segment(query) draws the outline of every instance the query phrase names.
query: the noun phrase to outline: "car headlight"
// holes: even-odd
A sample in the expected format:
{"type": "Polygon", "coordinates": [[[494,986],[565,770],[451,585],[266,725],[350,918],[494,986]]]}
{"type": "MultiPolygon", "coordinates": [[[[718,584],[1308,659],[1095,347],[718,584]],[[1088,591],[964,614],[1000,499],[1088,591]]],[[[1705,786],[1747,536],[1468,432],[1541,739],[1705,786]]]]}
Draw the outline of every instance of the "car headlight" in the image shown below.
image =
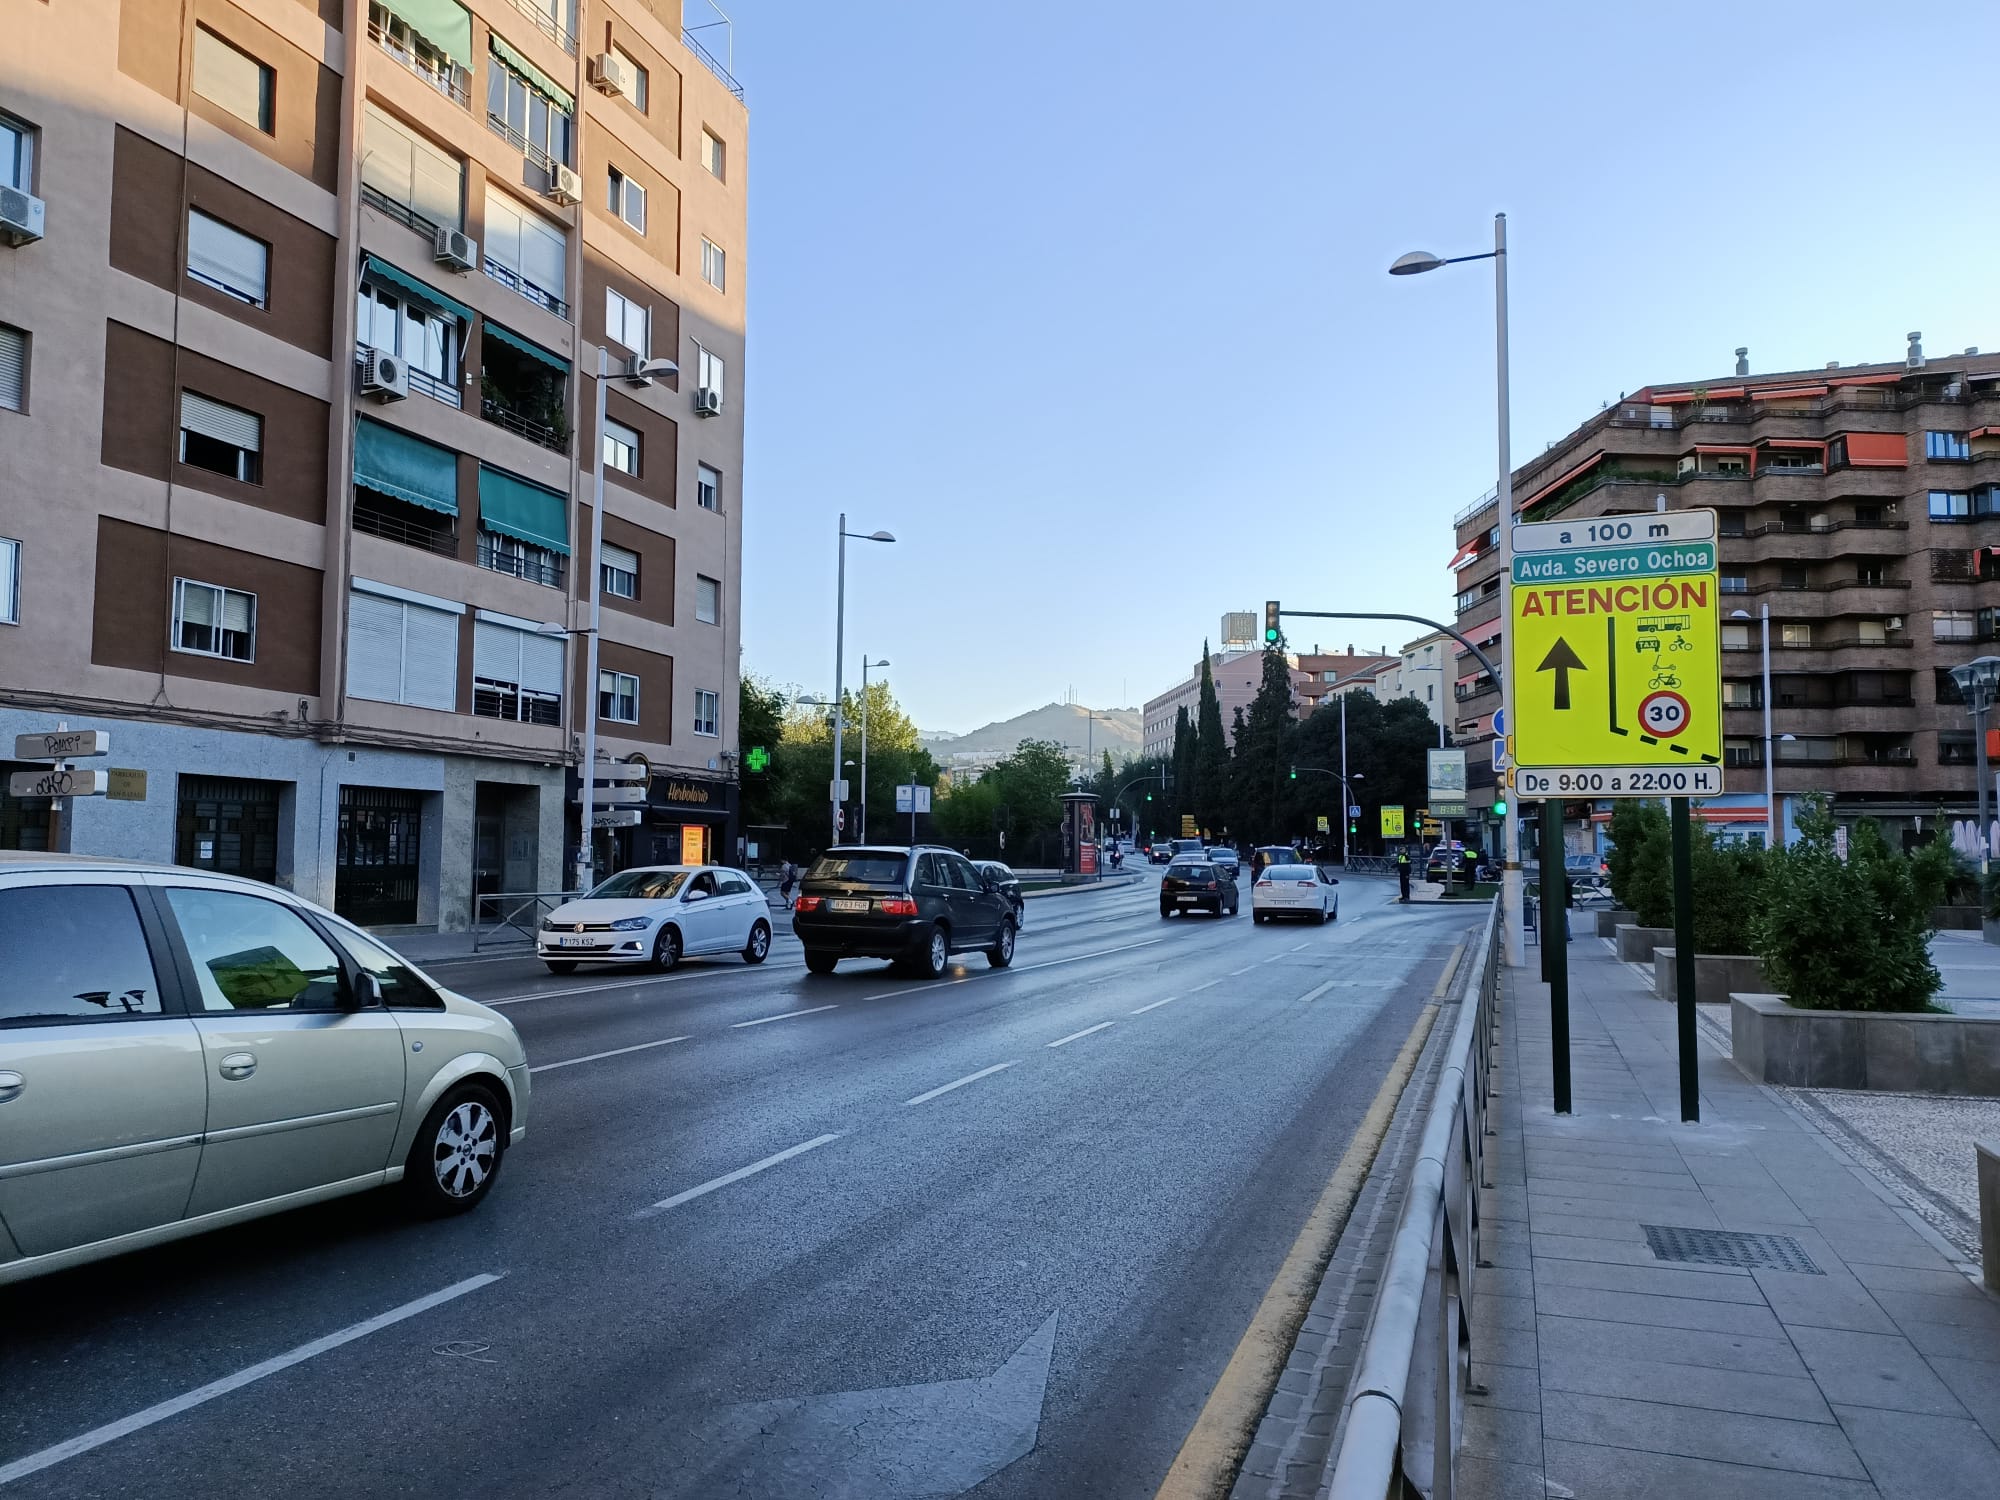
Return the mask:
{"type": "Polygon", "coordinates": [[[637,931],[646,929],[650,924],[650,919],[643,917],[631,917],[614,921],[609,925],[612,931],[637,931]]]}
{"type": "Polygon", "coordinates": [[[552,917],[545,917],[540,924],[541,930],[545,932],[554,932],[558,930],[558,924],[554,921],[552,917]]]}

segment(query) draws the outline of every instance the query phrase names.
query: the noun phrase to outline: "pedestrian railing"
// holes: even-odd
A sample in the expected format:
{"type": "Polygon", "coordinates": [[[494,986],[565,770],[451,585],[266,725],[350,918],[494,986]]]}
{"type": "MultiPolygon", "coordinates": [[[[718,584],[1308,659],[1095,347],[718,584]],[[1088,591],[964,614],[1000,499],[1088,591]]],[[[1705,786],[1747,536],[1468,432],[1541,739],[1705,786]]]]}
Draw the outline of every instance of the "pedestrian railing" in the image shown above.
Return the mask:
{"type": "Polygon", "coordinates": [[[1415,1494],[1447,1500],[1454,1494],[1454,1457],[1462,1432],[1471,1358],[1472,1308],[1482,1262],[1479,1190],[1486,1183],[1487,1117],[1498,989],[1499,914],[1496,906],[1454,984],[1459,999],[1432,1102],[1396,1231],[1350,1387],[1327,1494],[1335,1500],[1394,1500],[1415,1494]]]}
{"type": "Polygon", "coordinates": [[[488,893],[475,896],[472,926],[474,951],[501,942],[526,940],[532,943],[542,918],[566,901],[577,899],[579,892],[552,892],[548,893],[488,893]]]}
{"type": "Polygon", "coordinates": [[[1345,862],[1345,869],[1357,873],[1380,874],[1394,874],[1396,867],[1395,860],[1389,856],[1350,855],[1345,862]]]}

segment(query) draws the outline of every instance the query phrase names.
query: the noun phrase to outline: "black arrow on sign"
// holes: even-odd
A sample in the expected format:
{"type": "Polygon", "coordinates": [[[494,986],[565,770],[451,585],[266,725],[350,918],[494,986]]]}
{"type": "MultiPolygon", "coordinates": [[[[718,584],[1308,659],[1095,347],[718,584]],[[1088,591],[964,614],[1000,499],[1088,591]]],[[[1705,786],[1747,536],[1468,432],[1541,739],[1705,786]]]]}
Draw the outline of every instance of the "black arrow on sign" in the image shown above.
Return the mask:
{"type": "Polygon", "coordinates": [[[1538,668],[1538,672],[1555,671],[1553,710],[1567,711],[1570,707],[1569,671],[1574,670],[1588,670],[1585,664],[1576,654],[1564,638],[1559,636],[1538,668]]]}

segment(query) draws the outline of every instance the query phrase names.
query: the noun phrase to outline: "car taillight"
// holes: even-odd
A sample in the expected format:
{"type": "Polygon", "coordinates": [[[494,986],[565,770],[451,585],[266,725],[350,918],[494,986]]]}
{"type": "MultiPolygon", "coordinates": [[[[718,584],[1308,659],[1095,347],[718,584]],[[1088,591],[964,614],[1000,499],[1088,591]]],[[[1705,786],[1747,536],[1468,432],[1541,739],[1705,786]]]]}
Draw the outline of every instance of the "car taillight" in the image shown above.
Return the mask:
{"type": "Polygon", "coordinates": [[[1255,882],[1256,886],[1263,887],[1269,887],[1273,885],[1273,881],[1267,877],[1260,877],[1255,882]]]}
{"type": "Polygon", "coordinates": [[[1297,880],[1297,885],[1304,888],[1314,888],[1315,882],[1308,879],[1297,880]]]}
{"type": "Polygon", "coordinates": [[[900,917],[915,917],[918,913],[918,908],[914,899],[905,896],[880,899],[878,908],[882,914],[900,917]]]}
{"type": "Polygon", "coordinates": [[[795,901],[794,911],[798,913],[810,913],[819,911],[824,906],[824,898],[817,896],[802,896],[795,901]]]}

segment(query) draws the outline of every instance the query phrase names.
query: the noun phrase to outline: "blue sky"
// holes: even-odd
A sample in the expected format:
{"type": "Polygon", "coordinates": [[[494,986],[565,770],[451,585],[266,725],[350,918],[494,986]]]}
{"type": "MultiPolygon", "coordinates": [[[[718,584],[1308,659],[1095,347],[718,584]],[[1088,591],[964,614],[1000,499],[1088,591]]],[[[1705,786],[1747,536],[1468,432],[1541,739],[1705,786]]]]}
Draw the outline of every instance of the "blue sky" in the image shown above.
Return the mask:
{"type": "MultiPolygon", "coordinates": [[[[1516,463],[1632,388],[1727,373],[1741,344],[1758,372],[1899,358],[1913,328],[1933,353],[2000,344],[1990,82],[2000,7],[1757,3],[1716,8],[1534,3],[1383,5],[1272,0],[1229,7],[1095,0],[1031,10],[958,0],[737,0],[734,56],[751,108],[744,577],[745,670],[821,692],[832,685],[835,515],[898,534],[897,546],[850,545],[847,648],[850,681],[867,650],[924,728],[964,730],[1074,693],[1091,706],[1136,705],[1179,679],[1225,611],[1276,597],[1300,607],[1449,613],[1450,517],[1494,482],[1492,278],[1485,263],[1391,281],[1386,264],[1412,247],[1448,256],[1490,249],[1492,213],[1509,214],[1516,463]]],[[[1292,643],[1379,645],[1417,633],[1403,626],[1327,622],[1292,643]]]]}

